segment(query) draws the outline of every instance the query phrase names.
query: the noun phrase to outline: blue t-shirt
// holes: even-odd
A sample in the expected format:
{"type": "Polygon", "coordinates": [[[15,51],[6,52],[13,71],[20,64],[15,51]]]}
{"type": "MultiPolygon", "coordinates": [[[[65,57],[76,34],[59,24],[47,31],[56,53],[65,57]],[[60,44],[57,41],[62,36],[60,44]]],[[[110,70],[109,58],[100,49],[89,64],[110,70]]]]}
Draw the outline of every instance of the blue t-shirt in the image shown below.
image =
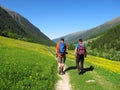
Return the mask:
{"type": "Polygon", "coordinates": [[[86,44],[76,44],[76,48],[80,47],[79,46],[79,45],[83,45],[86,49],[86,44]]]}

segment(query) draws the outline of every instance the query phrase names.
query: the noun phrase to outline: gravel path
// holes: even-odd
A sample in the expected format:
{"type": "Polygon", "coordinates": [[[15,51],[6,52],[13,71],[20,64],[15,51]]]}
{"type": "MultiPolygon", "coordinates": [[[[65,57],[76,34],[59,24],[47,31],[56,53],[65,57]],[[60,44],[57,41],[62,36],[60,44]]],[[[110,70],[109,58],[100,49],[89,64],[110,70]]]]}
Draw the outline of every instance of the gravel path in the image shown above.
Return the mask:
{"type": "Polygon", "coordinates": [[[60,81],[59,79],[55,86],[55,90],[71,90],[71,85],[69,81],[69,75],[70,74],[66,73],[63,75],[57,75],[60,77],[60,81]]]}

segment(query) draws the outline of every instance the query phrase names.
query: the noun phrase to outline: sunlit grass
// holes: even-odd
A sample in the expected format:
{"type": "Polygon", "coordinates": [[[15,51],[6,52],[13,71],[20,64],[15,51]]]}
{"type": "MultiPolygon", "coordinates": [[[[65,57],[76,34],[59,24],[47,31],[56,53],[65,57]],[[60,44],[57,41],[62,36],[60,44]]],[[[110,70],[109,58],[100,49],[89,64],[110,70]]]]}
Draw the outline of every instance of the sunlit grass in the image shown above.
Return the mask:
{"type": "Polygon", "coordinates": [[[0,35],[0,89],[3,90],[54,90],[54,85],[57,79],[57,64],[53,56],[49,50],[48,51],[48,47],[43,45],[26,42],[13,39],[2,37],[0,35]]]}
{"type": "Polygon", "coordinates": [[[93,56],[89,55],[86,59],[86,62],[88,62],[96,65],[102,67],[106,69],[108,69],[114,72],[119,73],[120,73],[120,62],[110,60],[103,58],[93,56]]]}
{"type": "MultiPolygon", "coordinates": [[[[120,82],[119,84],[120,76],[120,62],[110,60],[99,57],[91,56],[92,55],[87,55],[86,59],[85,57],[84,68],[87,68],[91,66],[94,67],[93,71],[88,71],[86,72],[82,75],[78,75],[78,73],[77,69],[71,69],[66,72],[69,72],[70,76],[70,81],[72,85],[73,89],[74,90],[119,90],[119,88],[120,82]],[[89,80],[93,80],[96,82],[94,82],[87,83],[85,82],[89,80]]],[[[75,58],[73,52],[75,51],[69,51],[68,57],[66,61],[67,66],[70,67],[75,67],[76,65],[75,58]]]]}
{"type": "Polygon", "coordinates": [[[15,47],[24,49],[36,51],[43,54],[51,56],[53,55],[48,51],[47,46],[40,44],[31,43],[23,41],[13,39],[7,38],[0,36],[0,45],[4,46],[15,47]]]}
{"type": "MultiPolygon", "coordinates": [[[[88,62],[93,64],[94,65],[100,66],[101,67],[112,71],[118,73],[120,73],[120,62],[106,59],[104,58],[93,56],[89,55],[88,54],[86,59],[85,57],[85,62],[88,62]]],[[[68,58],[73,59],[71,60],[75,60],[75,58],[73,52],[75,51],[69,51],[68,58]]]]}

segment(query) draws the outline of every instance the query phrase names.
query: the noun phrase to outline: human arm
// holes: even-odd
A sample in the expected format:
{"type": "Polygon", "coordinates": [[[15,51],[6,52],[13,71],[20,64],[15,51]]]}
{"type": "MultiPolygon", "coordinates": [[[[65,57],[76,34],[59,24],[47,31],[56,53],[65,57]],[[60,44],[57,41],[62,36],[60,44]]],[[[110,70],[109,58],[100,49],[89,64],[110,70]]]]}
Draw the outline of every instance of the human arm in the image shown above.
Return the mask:
{"type": "Polygon", "coordinates": [[[66,47],[65,55],[66,54],[68,54],[68,44],[67,43],[65,47],[66,47]]]}
{"type": "Polygon", "coordinates": [[[57,43],[56,46],[56,57],[58,57],[59,47],[59,43],[57,43]]]}
{"type": "Polygon", "coordinates": [[[74,51],[74,56],[76,57],[77,56],[77,52],[78,44],[77,44],[74,51]]]}
{"type": "Polygon", "coordinates": [[[68,50],[68,44],[66,44],[66,53],[68,50]]]}
{"type": "Polygon", "coordinates": [[[77,48],[75,48],[74,53],[75,58],[77,55],[77,48]]]}
{"type": "Polygon", "coordinates": [[[59,43],[57,43],[56,46],[56,53],[60,52],[59,51],[59,43]]]}
{"type": "Polygon", "coordinates": [[[87,57],[87,55],[86,44],[84,44],[85,50],[85,55],[83,56],[87,57]]]}

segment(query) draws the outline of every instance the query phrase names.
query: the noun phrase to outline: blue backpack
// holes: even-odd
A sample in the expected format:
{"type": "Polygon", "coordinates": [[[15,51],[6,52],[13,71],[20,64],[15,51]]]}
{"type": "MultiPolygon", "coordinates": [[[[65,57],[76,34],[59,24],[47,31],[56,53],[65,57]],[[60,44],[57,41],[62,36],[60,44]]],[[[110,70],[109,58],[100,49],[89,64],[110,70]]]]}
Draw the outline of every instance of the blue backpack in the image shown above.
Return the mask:
{"type": "Polygon", "coordinates": [[[59,47],[60,45],[60,50],[58,51],[62,54],[66,52],[66,44],[64,43],[60,43],[59,47]]]}

